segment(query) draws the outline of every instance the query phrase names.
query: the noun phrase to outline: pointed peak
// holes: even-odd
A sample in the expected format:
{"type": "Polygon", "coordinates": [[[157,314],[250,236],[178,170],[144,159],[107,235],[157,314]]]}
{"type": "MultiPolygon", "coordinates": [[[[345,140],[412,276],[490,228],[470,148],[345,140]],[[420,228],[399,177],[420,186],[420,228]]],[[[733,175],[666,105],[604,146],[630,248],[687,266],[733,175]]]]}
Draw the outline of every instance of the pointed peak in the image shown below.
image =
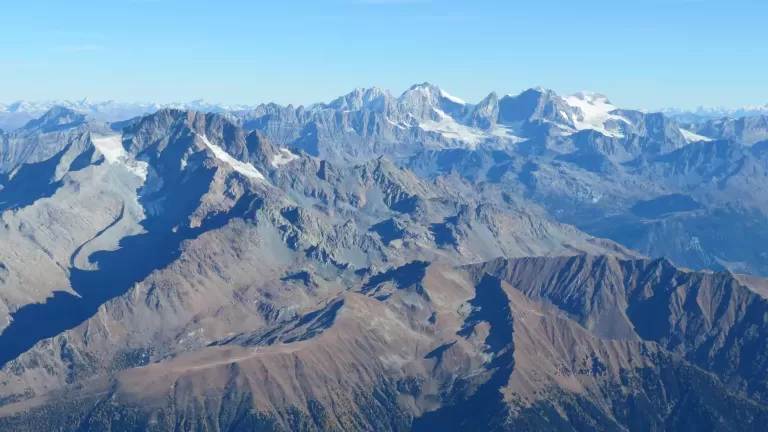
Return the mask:
{"type": "Polygon", "coordinates": [[[570,95],[570,97],[582,100],[589,103],[593,103],[600,102],[604,104],[611,104],[607,97],[600,93],[588,91],[581,91],[570,95]]]}
{"type": "Polygon", "coordinates": [[[432,83],[428,82],[422,82],[424,83],[416,84],[412,85],[409,89],[404,92],[401,97],[406,97],[410,94],[422,94],[436,97],[441,95],[442,91],[438,86],[432,83]]]}
{"type": "Polygon", "coordinates": [[[443,90],[440,90],[440,94],[442,97],[447,99],[455,103],[462,105],[467,104],[461,99],[451,95],[443,90]]]}
{"type": "Polygon", "coordinates": [[[388,92],[375,86],[371,86],[373,87],[359,87],[355,88],[352,92],[349,93],[350,95],[355,94],[384,94],[388,92]]]}
{"type": "Polygon", "coordinates": [[[424,83],[412,85],[400,98],[404,98],[411,97],[408,95],[421,94],[431,100],[436,101],[441,98],[460,105],[464,105],[467,103],[461,99],[450,94],[443,90],[438,86],[429,82],[422,82],[424,83]]]}
{"type": "Polygon", "coordinates": [[[498,101],[499,98],[498,97],[497,93],[494,91],[493,91],[485,97],[479,104],[483,104],[488,103],[494,101],[498,101]]]}
{"type": "Polygon", "coordinates": [[[547,95],[552,94],[555,92],[551,90],[541,86],[536,86],[538,87],[533,87],[526,90],[524,93],[528,92],[529,93],[533,92],[547,95]]]}
{"type": "Polygon", "coordinates": [[[375,87],[360,87],[356,88],[351,92],[344,97],[353,97],[359,98],[366,102],[369,102],[382,96],[388,96],[389,92],[374,86],[375,87]]]}
{"type": "Polygon", "coordinates": [[[346,94],[338,97],[327,104],[321,103],[312,106],[320,109],[327,108],[338,110],[355,110],[363,108],[371,108],[373,104],[384,98],[392,97],[389,92],[376,87],[364,88],[366,87],[359,87],[346,94]]]}
{"type": "Polygon", "coordinates": [[[44,121],[48,121],[56,119],[77,118],[85,118],[82,114],[75,111],[69,108],[59,105],[53,107],[40,117],[40,120],[44,121]]]}
{"type": "Polygon", "coordinates": [[[535,87],[528,88],[524,90],[517,94],[508,94],[503,97],[508,98],[533,97],[536,95],[541,96],[546,96],[548,97],[556,94],[555,92],[549,89],[539,86],[535,87]]]}
{"type": "Polygon", "coordinates": [[[31,104],[25,101],[21,100],[17,100],[9,105],[8,109],[12,112],[27,110],[31,105],[31,104]]]}
{"type": "Polygon", "coordinates": [[[415,84],[410,87],[409,90],[419,90],[424,89],[435,90],[439,90],[438,86],[432,83],[426,81],[424,82],[419,84],[415,84]]]}
{"type": "Polygon", "coordinates": [[[24,127],[25,130],[41,129],[45,131],[51,131],[62,127],[75,126],[84,123],[86,120],[86,116],[81,113],[60,105],[56,105],[49,110],[39,118],[28,122],[24,127]]]}

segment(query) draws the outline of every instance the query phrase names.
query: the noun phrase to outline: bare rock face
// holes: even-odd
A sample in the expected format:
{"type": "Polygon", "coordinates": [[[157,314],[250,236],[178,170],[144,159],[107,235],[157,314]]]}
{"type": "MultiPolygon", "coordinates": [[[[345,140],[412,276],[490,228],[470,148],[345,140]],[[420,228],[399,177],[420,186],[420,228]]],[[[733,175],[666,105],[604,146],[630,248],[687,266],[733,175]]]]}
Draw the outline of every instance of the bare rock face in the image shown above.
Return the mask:
{"type": "MultiPolygon", "coordinates": [[[[523,211],[482,205],[449,188],[424,181],[382,158],[348,170],[316,159],[300,151],[277,147],[257,132],[247,132],[220,116],[163,109],[156,114],[129,122],[117,134],[109,126],[91,122],[67,126],[67,133],[50,137],[53,155],[46,159],[48,132],[18,132],[14,148],[36,145],[36,151],[18,153],[3,184],[2,279],[2,331],[5,400],[13,401],[200,347],[224,335],[281,321],[356,284],[361,276],[424,258],[455,264],[540,251],[555,253],[600,252],[606,248],[573,228],[546,221],[534,221],[523,211]],[[395,233],[382,233],[373,227],[394,219],[401,228],[395,233]],[[302,271],[318,277],[292,279],[302,271]]],[[[72,123],[66,118],[51,123],[72,123]]]]}
{"type": "Polygon", "coordinates": [[[565,430],[594,427],[619,430],[675,429],[686,426],[707,429],[759,430],[768,417],[764,387],[744,384],[765,381],[752,373],[764,369],[765,347],[766,323],[756,324],[753,316],[768,313],[768,301],[729,275],[701,274],[678,270],[663,260],[621,260],[608,256],[498,260],[457,268],[419,261],[376,275],[295,317],[211,342],[197,350],[93,382],[86,388],[73,386],[59,392],[1,409],[5,426],[34,429],[60,421],[64,428],[142,430],[203,427],[229,431],[252,427],[274,430],[422,430],[475,428],[497,430],[550,430],[553,424],[565,430]],[[668,307],[690,302],[667,301],[670,291],[675,296],[697,296],[699,305],[668,314],[668,307]],[[712,344],[702,334],[721,341],[720,332],[743,335],[736,340],[712,344]],[[721,355],[742,360],[722,368],[721,355]],[[711,295],[713,291],[727,290],[728,296],[711,295]],[[750,336],[735,329],[751,327],[750,336]],[[701,299],[715,299],[705,306],[701,299]]]}
{"type": "Polygon", "coordinates": [[[679,265],[695,269],[728,270],[735,272],[768,275],[763,244],[766,238],[768,217],[764,184],[768,181],[768,156],[763,142],[748,146],[732,140],[701,140],[680,146],[670,131],[664,132],[665,140],[640,136],[620,138],[607,136],[595,131],[582,131],[567,137],[548,137],[529,140],[506,150],[476,149],[433,150],[421,152],[397,163],[423,178],[440,179],[456,184],[458,177],[478,188],[489,202],[515,202],[518,206],[538,207],[556,221],[572,225],[599,238],[608,238],[648,256],[667,256],[679,265]]]}
{"type": "MultiPolygon", "coordinates": [[[[187,122],[197,135],[205,135],[212,143],[261,169],[286,153],[273,154],[269,142],[297,149],[343,169],[363,165],[382,156],[428,180],[459,174],[474,185],[471,195],[480,187],[485,190],[484,200],[495,203],[513,201],[520,207],[541,209],[548,219],[571,225],[598,238],[608,238],[648,256],[667,256],[680,265],[696,269],[725,270],[768,275],[762,244],[768,239],[766,228],[766,119],[759,111],[699,112],[710,118],[688,125],[672,112],[650,113],[618,108],[603,94],[585,92],[565,96],[543,88],[528,89],[515,96],[492,93],[478,103],[467,103],[431,83],[421,83],[410,87],[398,97],[378,88],[357,89],[332,101],[301,107],[267,104],[254,107],[209,105],[199,101],[184,106],[218,114],[203,114],[187,111],[155,105],[126,106],[116,103],[95,104],[87,100],[69,103],[42,116],[51,103],[33,104],[22,102],[0,107],[0,114],[39,116],[13,133],[0,135],[0,145],[5,149],[0,171],[10,173],[22,160],[47,159],[61,151],[69,140],[57,137],[82,124],[94,124],[86,119],[125,119],[136,114],[157,111],[157,115],[111,125],[116,129],[144,121],[149,130],[165,133],[173,121],[187,122]],[[20,139],[19,134],[34,135],[39,142],[20,139]]],[[[130,149],[138,152],[145,143],[140,133],[130,149]]],[[[161,137],[146,136],[147,142],[157,143],[161,137]]]]}
{"type": "MultiPolygon", "coordinates": [[[[543,186],[578,188],[578,182],[543,168],[534,173],[521,156],[488,153],[476,159],[457,150],[413,163],[414,172],[379,156],[358,164],[321,159],[300,149],[278,145],[261,133],[244,129],[229,116],[167,109],[117,125],[101,124],[64,111],[51,112],[36,126],[3,135],[0,212],[0,430],[552,430],[678,430],[759,430],[766,422],[767,303],[763,278],[678,269],[668,259],[655,260],[547,217],[547,209],[511,183],[478,184],[479,179],[502,179],[508,171],[525,170],[543,186]],[[428,177],[448,164],[467,170],[428,177]]],[[[489,97],[482,113],[426,83],[410,89],[396,104],[387,92],[359,91],[331,104],[340,109],[396,111],[394,106],[426,104],[452,116],[474,115],[477,122],[491,121],[504,99],[489,97]]],[[[537,115],[547,116],[561,101],[547,92],[537,95],[537,115]]],[[[594,141],[622,158],[638,148],[613,140],[594,141]]],[[[264,116],[291,117],[277,107],[263,107],[264,116]]],[[[639,214],[653,213],[655,205],[637,206],[639,214]]],[[[423,121],[440,120],[425,110],[423,121]]]]}
{"type": "Polygon", "coordinates": [[[749,116],[743,117],[713,119],[693,126],[697,133],[709,137],[734,140],[743,144],[749,146],[762,141],[768,140],[768,116],[764,115],[749,116]]]}
{"type": "Polygon", "coordinates": [[[464,102],[431,83],[416,84],[397,97],[379,89],[358,89],[329,103],[297,108],[269,104],[232,114],[245,129],[259,131],[281,145],[296,147],[339,166],[356,166],[383,156],[429,180],[459,174],[479,188],[496,189],[496,196],[486,195],[486,200],[496,202],[513,200],[523,207],[539,207],[545,211],[547,218],[575,226],[593,236],[612,240],[649,256],[667,256],[684,267],[768,275],[762,244],[768,239],[766,228],[766,160],[765,143],[768,138],[765,115],[712,119],[694,124],[684,124],[673,116],[616,108],[605,95],[585,92],[565,96],[543,88],[529,89],[517,95],[489,95],[477,104],[464,102]],[[724,235],[719,234],[723,228],[737,227],[724,235]],[[653,209],[637,213],[636,208],[653,209]]]}

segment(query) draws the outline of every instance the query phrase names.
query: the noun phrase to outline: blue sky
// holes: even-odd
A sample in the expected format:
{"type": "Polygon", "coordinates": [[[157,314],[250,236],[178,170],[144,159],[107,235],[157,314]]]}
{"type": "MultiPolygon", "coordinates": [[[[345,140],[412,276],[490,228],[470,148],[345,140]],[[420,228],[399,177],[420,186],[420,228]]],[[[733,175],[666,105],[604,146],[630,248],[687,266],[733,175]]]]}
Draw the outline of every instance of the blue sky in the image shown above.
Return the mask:
{"type": "Polygon", "coordinates": [[[379,86],[398,94],[414,83],[429,81],[468,101],[478,101],[492,90],[504,95],[540,85],[564,94],[586,89],[604,93],[618,106],[638,108],[709,105],[736,106],[768,103],[768,91],[765,20],[768,15],[768,2],[756,0],[533,1],[505,0],[119,0],[5,0],[0,7],[0,101],[55,99],[79,99],[170,102],[203,98],[211,102],[240,103],[275,102],[301,104],[327,100],[361,86],[379,86]]]}

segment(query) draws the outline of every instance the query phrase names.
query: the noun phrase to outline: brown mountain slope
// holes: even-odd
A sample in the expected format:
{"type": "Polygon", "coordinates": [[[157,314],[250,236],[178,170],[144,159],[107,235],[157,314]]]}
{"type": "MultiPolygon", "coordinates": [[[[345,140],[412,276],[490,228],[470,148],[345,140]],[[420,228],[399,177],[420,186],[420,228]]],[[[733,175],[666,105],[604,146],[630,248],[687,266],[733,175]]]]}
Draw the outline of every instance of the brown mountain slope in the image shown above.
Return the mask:
{"type": "MultiPolygon", "coordinates": [[[[461,268],[416,262],[372,277],[355,290],[345,292],[312,311],[271,326],[221,339],[203,348],[161,362],[115,374],[114,378],[98,380],[0,409],[1,426],[35,431],[66,418],[65,428],[88,430],[323,430],[589,430],[760,430],[768,419],[768,409],[760,401],[759,391],[744,390],[737,379],[758,383],[761,377],[747,377],[701,362],[664,339],[650,340],[640,324],[624,337],[605,335],[589,316],[607,320],[602,308],[614,308],[630,285],[657,292],[700,290],[712,285],[729,286],[738,308],[766,310],[765,298],[752,298],[749,289],[726,281],[728,276],[683,272],[662,261],[619,261],[612,258],[586,256],[568,259],[554,258],[503,260],[461,268]]],[[[760,335],[767,323],[753,320],[753,315],[740,315],[727,333],[738,336],[736,329],[747,325],[760,335]]],[[[633,322],[633,313],[618,316],[618,322],[633,322]]],[[[682,315],[699,315],[688,302],[682,315]]],[[[746,346],[751,337],[741,337],[738,346],[746,346]]],[[[638,301],[629,295],[630,309],[638,301]]],[[[680,334],[684,346],[690,335],[680,334]]]]}
{"type": "Polygon", "coordinates": [[[132,122],[119,132],[83,123],[65,155],[35,167],[35,181],[40,183],[23,198],[11,196],[0,227],[0,347],[0,405],[21,401],[62,388],[196,350],[232,334],[255,330],[301,315],[359,283],[360,278],[422,258],[453,265],[511,256],[598,253],[633,254],[612,243],[594,239],[571,227],[543,219],[523,209],[485,204],[439,183],[425,181],[381,158],[346,170],[294,150],[276,147],[257,133],[247,133],[221,116],[174,110],[165,110],[132,122]]]}

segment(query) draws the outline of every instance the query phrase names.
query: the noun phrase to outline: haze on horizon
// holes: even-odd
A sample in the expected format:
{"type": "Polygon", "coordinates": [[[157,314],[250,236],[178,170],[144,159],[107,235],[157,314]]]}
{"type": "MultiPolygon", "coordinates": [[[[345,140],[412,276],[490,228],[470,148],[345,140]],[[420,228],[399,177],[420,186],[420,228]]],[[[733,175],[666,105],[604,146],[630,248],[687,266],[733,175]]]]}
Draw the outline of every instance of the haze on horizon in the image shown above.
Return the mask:
{"type": "Polygon", "coordinates": [[[18,100],[84,99],[169,103],[203,98],[210,102],[251,105],[263,102],[303,105],[330,100],[357,87],[381,87],[397,95],[415,83],[430,81],[469,102],[478,102],[491,91],[516,94],[529,87],[543,86],[564,94],[587,90],[604,93],[616,106],[649,109],[672,107],[692,108],[701,105],[737,107],[768,103],[768,86],[760,73],[767,60],[760,54],[768,39],[762,28],[768,4],[741,0],[724,3],[713,0],[648,1],[641,4],[618,4],[604,0],[580,4],[559,0],[547,3],[482,0],[470,3],[458,0],[346,0],[275,2],[225,1],[213,7],[207,2],[167,0],[125,0],[110,2],[79,0],[71,2],[42,1],[35,5],[14,1],[4,7],[0,37],[9,42],[0,53],[0,102],[8,103],[18,100]]]}

